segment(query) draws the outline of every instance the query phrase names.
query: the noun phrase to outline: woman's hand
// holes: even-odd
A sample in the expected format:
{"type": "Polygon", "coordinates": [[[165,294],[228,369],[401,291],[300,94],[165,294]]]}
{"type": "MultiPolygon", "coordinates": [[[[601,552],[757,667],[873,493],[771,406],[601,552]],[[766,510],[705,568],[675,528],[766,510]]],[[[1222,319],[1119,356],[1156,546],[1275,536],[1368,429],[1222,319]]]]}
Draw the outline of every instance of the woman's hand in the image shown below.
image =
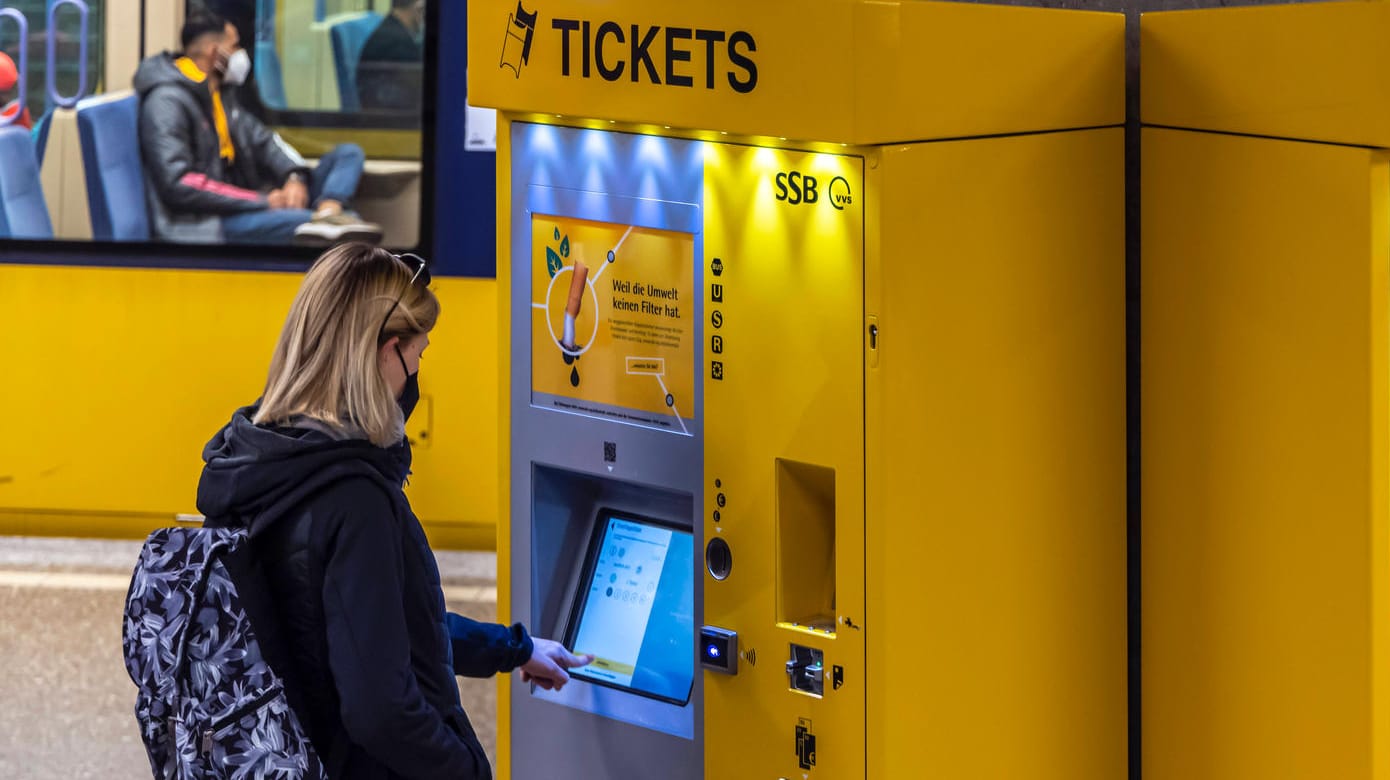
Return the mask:
{"type": "Polygon", "coordinates": [[[577,656],[569,652],[561,643],[546,639],[532,637],[533,651],[530,659],[520,667],[521,678],[524,683],[534,683],[546,690],[560,690],[570,679],[566,670],[587,665],[595,659],[592,655],[577,656]]]}

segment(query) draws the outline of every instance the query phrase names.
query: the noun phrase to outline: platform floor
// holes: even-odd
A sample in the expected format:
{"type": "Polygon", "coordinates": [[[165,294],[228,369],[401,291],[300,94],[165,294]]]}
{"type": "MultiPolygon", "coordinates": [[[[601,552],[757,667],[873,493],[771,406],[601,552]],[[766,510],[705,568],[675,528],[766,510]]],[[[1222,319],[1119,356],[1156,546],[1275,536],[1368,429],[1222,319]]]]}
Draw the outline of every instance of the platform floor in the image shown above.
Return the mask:
{"type": "MultiPolygon", "coordinates": [[[[52,778],[102,778],[112,780],[144,780],[151,777],[133,714],[135,689],[124,668],[121,652],[121,617],[130,575],[140,543],[0,536],[0,778],[7,780],[48,780],[52,778]]],[[[438,556],[449,609],[480,620],[494,620],[496,603],[494,554],[441,552],[438,556]]],[[[459,680],[463,703],[489,756],[495,758],[495,684],[491,680],[459,680]]]]}

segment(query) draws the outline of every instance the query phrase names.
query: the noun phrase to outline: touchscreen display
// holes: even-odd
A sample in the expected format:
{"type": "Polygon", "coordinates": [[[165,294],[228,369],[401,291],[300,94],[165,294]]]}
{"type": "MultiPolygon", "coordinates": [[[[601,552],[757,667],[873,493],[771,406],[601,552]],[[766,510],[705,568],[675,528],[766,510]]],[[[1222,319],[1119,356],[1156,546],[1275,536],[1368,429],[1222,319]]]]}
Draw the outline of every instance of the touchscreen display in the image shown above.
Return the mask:
{"type": "Polygon", "coordinates": [[[646,519],[605,510],[600,514],[568,636],[573,652],[594,654],[593,664],[570,672],[572,676],[683,705],[689,701],[694,669],[693,546],[692,534],[646,519]]]}

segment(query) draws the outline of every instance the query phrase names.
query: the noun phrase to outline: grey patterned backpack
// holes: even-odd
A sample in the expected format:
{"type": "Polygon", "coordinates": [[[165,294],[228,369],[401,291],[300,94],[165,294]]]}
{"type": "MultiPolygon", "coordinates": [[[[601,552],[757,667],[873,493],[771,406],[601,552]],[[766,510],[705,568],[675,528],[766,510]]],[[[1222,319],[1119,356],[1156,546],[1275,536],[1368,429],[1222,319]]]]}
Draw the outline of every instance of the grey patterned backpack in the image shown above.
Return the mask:
{"type": "MultiPolygon", "coordinates": [[[[270,667],[250,617],[266,607],[268,597],[249,562],[250,549],[244,529],[166,528],[151,533],[140,554],[126,602],[123,635],[125,664],[138,689],[135,710],[155,778],[186,780],[210,778],[286,779],[327,778],[325,767],[289,703],[283,679],[270,667]]],[[[268,621],[260,620],[263,640],[275,630],[268,621]]]]}

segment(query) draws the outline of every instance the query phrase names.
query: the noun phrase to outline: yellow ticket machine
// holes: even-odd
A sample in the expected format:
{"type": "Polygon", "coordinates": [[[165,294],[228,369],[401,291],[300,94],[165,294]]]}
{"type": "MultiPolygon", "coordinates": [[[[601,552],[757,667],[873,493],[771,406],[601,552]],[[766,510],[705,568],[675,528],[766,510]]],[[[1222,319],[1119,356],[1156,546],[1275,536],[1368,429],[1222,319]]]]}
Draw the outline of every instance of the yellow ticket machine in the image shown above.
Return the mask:
{"type": "Polygon", "coordinates": [[[498,129],[499,279],[503,348],[499,611],[598,659],[558,693],[504,681],[499,696],[499,773],[504,777],[783,779],[981,778],[1112,780],[1126,772],[1123,147],[1123,24],[1120,15],[926,2],[636,2],[476,0],[469,5],[470,99],[501,111],[498,129]]]}
{"type": "Polygon", "coordinates": [[[1143,775],[1146,780],[1385,780],[1390,777],[1390,553],[1387,428],[1390,417],[1390,289],[1390,46],[1390,4],[1374,2],[1268,6],[1147,14],[1142,17],[1142,183],[1143,775]]]}

